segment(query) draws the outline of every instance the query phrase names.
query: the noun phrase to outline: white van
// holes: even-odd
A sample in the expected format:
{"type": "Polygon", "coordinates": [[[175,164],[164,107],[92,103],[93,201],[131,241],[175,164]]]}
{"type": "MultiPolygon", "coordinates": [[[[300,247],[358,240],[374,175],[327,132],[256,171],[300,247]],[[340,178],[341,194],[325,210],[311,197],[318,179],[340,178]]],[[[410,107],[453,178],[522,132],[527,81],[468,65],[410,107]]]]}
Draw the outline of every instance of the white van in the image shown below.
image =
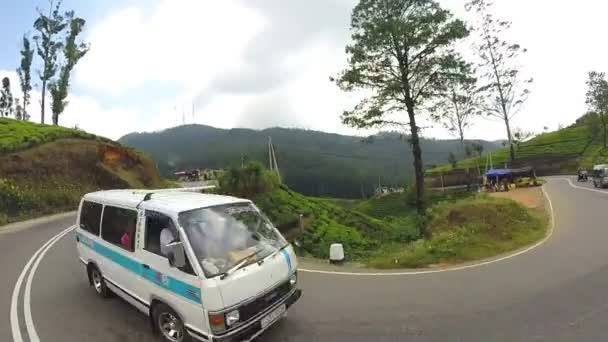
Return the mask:
{"type": "Polygon", "coordinates": [[[76,233],[77,248],[80,259],[86,267],[89,282],[100,296],[107,297],[114,293],[150,316],[152,325],[166,341],[179,342],[193,339],[201,341],[250,341],[286,314],[287,309],[299,299],[301,292],[297,287],[297,261],[293,248],[251,201],[232,197],[186,192],[111,190],[91,193],[84,196],[80,204],[76,233]]]}
{"type": "Polygon", "coordinates": [[[608,184],[608,165],[603,164],[599,165],[594,165],[592,175],[594,187],[598,187],[603,188],[607,186],[608,184]]]}

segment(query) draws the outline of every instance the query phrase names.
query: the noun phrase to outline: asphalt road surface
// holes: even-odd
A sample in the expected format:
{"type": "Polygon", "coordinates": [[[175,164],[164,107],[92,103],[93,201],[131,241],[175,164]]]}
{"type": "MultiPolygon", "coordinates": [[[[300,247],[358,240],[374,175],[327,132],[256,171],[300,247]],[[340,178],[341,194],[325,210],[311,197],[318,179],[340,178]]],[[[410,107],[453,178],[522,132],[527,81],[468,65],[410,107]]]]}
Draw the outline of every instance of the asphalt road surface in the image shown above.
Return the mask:
{"type": "MultiPolygon", "coordinates": [[[[573,177],[570,183],[563,178],[551,178],[545,188],[554,208],[555,228],[552,235],[541,245],[517,256],[476,267],[437,273],[382,276],[326,274],[301,272],[299,281],[304,295],[285,318],[260,337],[259,341],[541,341],[608,341],[608,227],[606,223],[608,210],[608,190],[594,190],[591,183],[577,183],[573,177]]],[[[11,304],[15,306],[19,324],[13,327],[21,333],[24,341],[30,341],[32,328],[41,341],[159,341],[151,334],[147,318],[119,298],[101,300],[88,285],[83,267],[77,258],[73,233],[68,233],[48,249],[30,268],[36,268],[35,273],[24,272],[14,301],[13,292],[24,267],[36,252],[52,237],[74,223],[75,216],[71,215],[26,229],[0,232],[0,286],[4,289],[0,294],[0,306],[4,307],[4,319],[0,320],[0,341],[13,341],[10,316],[11,304]]]]}

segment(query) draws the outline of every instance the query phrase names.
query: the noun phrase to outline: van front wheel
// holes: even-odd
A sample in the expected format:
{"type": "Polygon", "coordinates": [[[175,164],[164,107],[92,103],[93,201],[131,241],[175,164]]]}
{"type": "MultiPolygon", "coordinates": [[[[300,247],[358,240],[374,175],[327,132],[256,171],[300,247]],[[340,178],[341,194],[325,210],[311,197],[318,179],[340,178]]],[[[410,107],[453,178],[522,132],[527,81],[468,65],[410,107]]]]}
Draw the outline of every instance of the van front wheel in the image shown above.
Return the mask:
{"type": "Polygon", "coordinates": [[[184,324],[180,317],[171,308],[164,304],[160,303],[153,308],[153,315],[155,327],[160,333],[163,339],[164,340],[170,342],[185,342],[190,341],[189,335],[186,331],[184,324]]]}

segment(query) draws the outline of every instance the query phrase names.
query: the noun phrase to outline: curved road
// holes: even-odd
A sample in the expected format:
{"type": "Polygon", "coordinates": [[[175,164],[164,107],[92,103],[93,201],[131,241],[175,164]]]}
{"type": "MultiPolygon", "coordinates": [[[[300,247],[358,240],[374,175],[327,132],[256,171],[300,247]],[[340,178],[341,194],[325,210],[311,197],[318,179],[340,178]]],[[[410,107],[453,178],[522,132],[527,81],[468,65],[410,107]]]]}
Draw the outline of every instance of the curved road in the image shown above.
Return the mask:
{"type": "MultiPolygon", "coordinates": [[[[608,336],[608,326],[605,322],[608,309],[608,191],[592,189],[591,183],[578,183],[561,178],[551,178],[545,188],[554,208],[555,228],[550,238],[538,247],[515,257],[482,266],[455,271],[426,274],[391,276],[341,275],[300,272],[300,284],[305,296],[292,308],[287,317],[261,336],[260,341],[573,341],[602,341],[608,336]]],[[[150,332],[147,318],[118,298],[102,301],[88,285],[83,267],[77,259],[73,233],[69,233],[49,248],[32,276],[24,273],[16,303],[20,331],[24,341],[30,341],[25,316],[31,315],[30,328],[34,328],[41,341],[159,341],[150,332]]],[[[0,320],[0,341],[13,341],[9,316],[13,289],[26,263],[43,244],[74,222],[74,214],[65,217],[17,231],[0,230],[0,285],[5,290],[0,293],[0,306],[5,308],[4,320],[0,320]]]]}

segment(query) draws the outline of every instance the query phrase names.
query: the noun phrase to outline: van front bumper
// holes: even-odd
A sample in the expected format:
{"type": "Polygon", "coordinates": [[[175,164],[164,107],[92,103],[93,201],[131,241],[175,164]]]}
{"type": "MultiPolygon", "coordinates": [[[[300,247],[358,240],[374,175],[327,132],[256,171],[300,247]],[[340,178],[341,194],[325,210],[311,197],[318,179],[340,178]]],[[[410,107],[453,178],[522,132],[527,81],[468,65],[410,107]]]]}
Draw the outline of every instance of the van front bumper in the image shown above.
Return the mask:
{"type": "Polygon", "coordinates": [[[285,304],[287,309],[297,301],[302,296],[302,289],[295,288],[281,300],[274,305],[268,308],[255,319],[239,329],[232,331],[225,335],[213,336],[210,341],[229,342],[246,342],[251,341],[258,336],[275,323],[281,319],[278,319],[267,327],[262,328],[261,321],[265,316],[280,306],[285,304]]]}

